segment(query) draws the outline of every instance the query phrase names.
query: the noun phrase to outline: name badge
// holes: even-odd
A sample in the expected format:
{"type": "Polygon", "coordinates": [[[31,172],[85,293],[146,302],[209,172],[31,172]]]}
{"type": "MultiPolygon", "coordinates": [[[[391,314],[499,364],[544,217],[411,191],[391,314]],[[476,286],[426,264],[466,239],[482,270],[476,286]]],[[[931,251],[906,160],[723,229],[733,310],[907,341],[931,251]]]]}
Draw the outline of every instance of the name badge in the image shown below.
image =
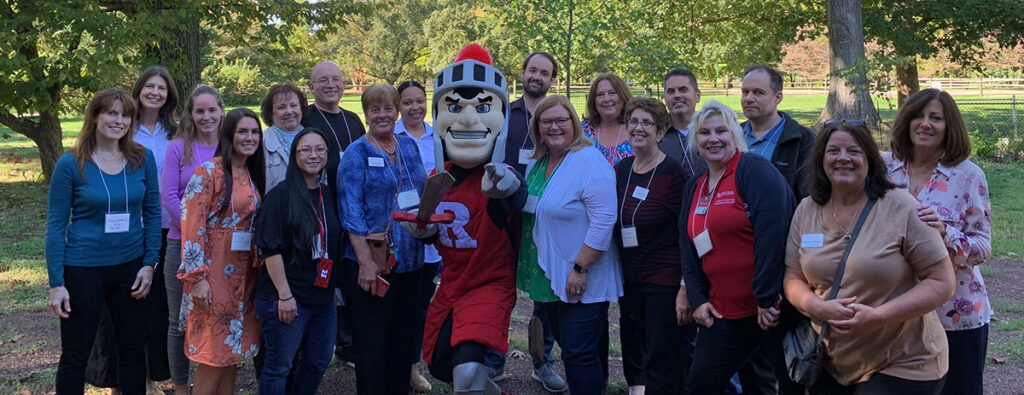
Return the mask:
{"type": "Polygon", "coordinates": [[[344,152],[344,150],[340,150],[339,153],[339,159],[343,158],[344,152]]]}
{"type": "Polygon", "coordinates": [[[631,196],[642,201],[644,201],[648,195],[649,191],[647,188],[636,186],[631,196]]]}
{"type": "Polygon", "coordinates": [[[802,234],[801,241],[801,248],[819,248],[823,247],[823,234],[802,234]]]}
{"type": "Polygon", "coordinates": [[[697,251],[699,257],[702,257],[713,249],[713,248],[709,234],[710,233],[706,230],[699,234],[693,239],[695,247],[697,251]]]}
{"type": "Polygon", "coordinates": [[[236,231],[232,233],[231,246],[231,251],[250,251],[252,243],[252,233],[247,231],[236,231]]]}
{"type": "Polygon", "coordinates": [[[368,157],[367,159],[369,168],[370,167],[384,167],[385,165],[384,159],[380,157],[368,157]]]}
{"type": "Polygon", "coordinates": [[[120,213],[116,214],[106,214],[105,219],[105,224],[104,233],[124,233],[129,231],[130,227],[130,213],[120,213]]]}
{"type": "Polygon", "coordinates": [[[398,202],[399,208],[404,209],[408,209],[418,207],[420,203],[420,198],[416,190],[410,190],[399,193],[398,198],[398,202]]]}
{"type": "Polygon", "coordinates": [[[632,227],[625,227],[621,228],[621,234],[623,246],[626,248],[631,248],[636,247],[640,244],[638,244],[637,232],[636,228],[631,226],[632,227]]]}
{"type": "Polygon", "coordinates": [[[523,165],[527,165],[534,161],[532,160],[534,159],[530,159],[530,154],[534,151],[531,149],[524,149],[520,148],[519,151],[519,164],[523,165]]]}
{"type": "Polygon", "coordinates": [[[534,214],[536,213],[536,209],[539,201],[539,197],[534,195],[529,195],[523,208],[523,211],[527,213],[534,214]]]}
{"type": "Polygon", "coordinates": [[[707,214],[710,202],[710,199],[698,198],[698,203],[693,212],[697,215],[705,215],[707,214]]]}

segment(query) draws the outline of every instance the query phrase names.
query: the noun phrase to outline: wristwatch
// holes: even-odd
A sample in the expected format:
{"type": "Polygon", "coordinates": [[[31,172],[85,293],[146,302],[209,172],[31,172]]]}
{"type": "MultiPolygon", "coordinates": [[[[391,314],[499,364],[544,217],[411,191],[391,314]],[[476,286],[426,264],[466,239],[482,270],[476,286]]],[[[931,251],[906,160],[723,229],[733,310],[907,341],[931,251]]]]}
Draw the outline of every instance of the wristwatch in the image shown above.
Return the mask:
{"type": "Polygon", "coordinates": [[[578,264],[579,263],[574,263],[573,269],[574,271],[582,274],[586,274],[589,272],[589,268],[584,267],[578,264]]]}

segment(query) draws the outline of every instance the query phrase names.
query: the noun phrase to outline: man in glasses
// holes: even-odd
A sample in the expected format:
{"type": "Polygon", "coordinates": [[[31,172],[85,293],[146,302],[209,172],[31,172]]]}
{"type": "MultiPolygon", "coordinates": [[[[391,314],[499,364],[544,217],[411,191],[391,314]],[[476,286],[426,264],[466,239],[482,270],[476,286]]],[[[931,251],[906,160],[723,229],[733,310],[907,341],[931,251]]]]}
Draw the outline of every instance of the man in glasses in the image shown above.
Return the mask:
{"type": "Polygon", "coordinates": [[[751,66],[745,71],[741,89],[741,102],[744,114],[748,119],[742,126],[749,153],[757,154],[769,160],[780,171],[792,188],[797,201],[808,195],[801,186],[802,176],[799,170],[809,155],[815,140],[815,134],[808,128],[800,124],[786,113],[776,110],[783,97],[783,80],[779,71],[771,67],[759,64],[751,66]]]}
{"type": "MultiPolygon", "coordinates": [[[[328,175],[329,193],[336,194],[337,188],[336,179],[341,158],[347,146],[365,134],[363,123],[357,114],[343,109],[339,106],[345,87],[342,72],[338,65],[331,61],[322,61],[313,68],[308,86],[314,97],[314,101],[302,118],[302,126],[316,128],[325,133],[328,150],[328,162],[324,172],[328,175]]],[[[336,357],[346,366],[353,367],[354,358],[351,331],[352,317],[342,303],[338,308],[337,340],[335,352],[336,357]]]]}
{"type": "Polygon", "coordinates": [[[690,177],[702,174],[707,167],[706,163],[700,156],[687,151],[687,141],[689,134],[688,126],[691,118],[695,111],[696,104],[700,101],[701,95],[695,75],[690,70],[683,68],[675,68],[666,73],[664,80],[664,101],[670,113],[671,123],[660,145],[661,150],[669,157],[680,163],[690,177]]]}

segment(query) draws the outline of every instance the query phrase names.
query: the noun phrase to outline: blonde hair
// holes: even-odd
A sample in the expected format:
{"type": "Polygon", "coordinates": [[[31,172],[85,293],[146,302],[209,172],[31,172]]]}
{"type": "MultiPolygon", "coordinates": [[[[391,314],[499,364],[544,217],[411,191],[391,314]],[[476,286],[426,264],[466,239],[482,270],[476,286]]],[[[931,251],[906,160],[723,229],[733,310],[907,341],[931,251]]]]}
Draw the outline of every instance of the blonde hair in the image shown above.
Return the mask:
{"type": "Polygon", "coordinates": [[[569,151],[576,151],[580,149],[593,144],[592,140],[587,137],[583,132],[578,115],[567,97],[560,95],[552,95],[545,98],[538,104],[530,121],[530,136],[536,144],[530,156],[533,159],[539,159],[548,153],[548,147],[541,137],[539,129],[540,116],[547,110],[556,106],[560,106],[566,109],[570,115],[570,120],[572,127],[573,135],[573,139],[568,148],[569,151]]]}
{"type": "MultiPolygon", "coordinates": [[[[708,100],[703,106],[692,118],[690,123],[687,128],[692,133],[698,133],[700,129],[709,117],[713,115],[718,115],[722,117],[725,125],[730,131],[734,140],[734,144],[740,152],[747,152],[747,146],[742,129],[739,124],[736,113],[732,109],[720,102],[715,100],[708,100]]],[[[696,153],[698,148],[695,137],[688,140],[687,150],[692,153],[696,153]]]]}

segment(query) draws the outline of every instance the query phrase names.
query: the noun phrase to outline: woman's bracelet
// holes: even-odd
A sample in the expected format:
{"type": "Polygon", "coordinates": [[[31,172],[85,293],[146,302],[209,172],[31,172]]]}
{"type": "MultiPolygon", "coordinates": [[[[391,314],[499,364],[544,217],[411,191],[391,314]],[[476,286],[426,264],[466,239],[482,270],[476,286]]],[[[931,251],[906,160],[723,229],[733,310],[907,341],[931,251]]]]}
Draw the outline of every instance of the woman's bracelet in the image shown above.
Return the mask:
{"type": "Polygon", "coordinates": [[[282,302],[294,299],[294,295],[292,295],[287,298],[282,298],[284,299],[279,298],[279,301],[282,302]]]}

